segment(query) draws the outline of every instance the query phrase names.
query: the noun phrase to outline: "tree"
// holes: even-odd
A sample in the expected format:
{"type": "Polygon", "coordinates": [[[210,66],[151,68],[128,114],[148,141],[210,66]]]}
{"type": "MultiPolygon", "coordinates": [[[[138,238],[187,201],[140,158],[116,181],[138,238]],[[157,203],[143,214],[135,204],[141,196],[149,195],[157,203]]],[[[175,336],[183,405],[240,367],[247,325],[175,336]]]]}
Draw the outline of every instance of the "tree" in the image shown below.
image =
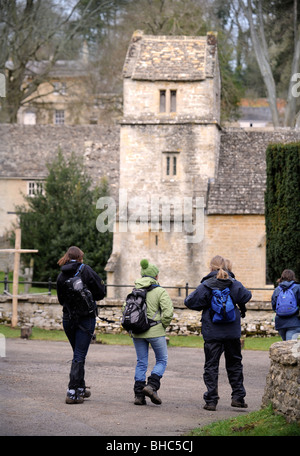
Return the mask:
{"type": "Polygon", "coordinates": [[[30,99],[32,101],[39,85],[47,80],[50,72],[59,58],[68,56],[68,52],[75,52],[78,42],[90,19],[100,12],[108,4],[110,0],[103,0],[99,3],[90,0],[81,5],[82,0],[73,2],[73,6],[67,9],[65,3],[61,4],[52,0],[46,2],[41,0],[0,0],[0,70],[6,74],[6,97],[0,98],[1,106],[1,121],[16,123],[18,110],[30,99]]]}
{"type": "Polygon", "coordinates": [[[267,181],[265,199],[266,235],[267,257],[267,266],[269,277],[275,284],[284,269],[292,269],[300,280],[300,202],[299,198],[300,190],[300,143],[293,143],[289,144],[280,144],[270,145],[267,149],[266,153],[267,173],[267,181]]]}
{"type": "Polygon", "coordinates": [[[99,69],[101,76],[101,84],[105,91],[109,91],[113,89],[122,92],[122,69],[128,47],[132,34],[135,30],[143,30],[145,34],[156,35],[181,35],[202,36],[211,30],[218,31],[218,51],[222,83],[221,84],[221,98],[222,102],[221,109],[222,120],[228,119],[236,114],[238,102],[242,94],[241,85],[232,68],[231,63],[233,48],[228,35],[222,27],[210,4],[204,0],[132,0],[119,11],[119,17],[115,24],[111,24],[111,31],[101,43],[98,54],[100,56],[99,69]]]}
{"type": "Polygon", "coordinates": [[[279,116],[277,106],[277,90],[275,76],[276,58],[272,65],[271,51],[272,43],[276,45],[277,41],[271,34],[278,22],[283,25],[277,38],[282,41],[284,37],[289,43],[289,48],[284,57],[285,62],[289,64],[289,75],[286,90],[286,94],[287,103],[285,113],[284,126],[294,126],[296,118],[296,99],[293,95],[292,90],[294,84],[293,75],[298,72],[300,60],[300,48],[299,25],[297,4],[297,0],[287,0],[284,2],[277,0],[238,0],[238,4],[240,9],[244,15],[239,17],[240,22],[244,16],[248,20],[251,41],[255,54],[257,63],[263,79],[266,90],[274,126],[276,127],[280,125],[279,116]],[[269,29],[269,36],[271,44],[268,45],[266,33],[266,29],[269,29]],[[292,62],[286,59],[292,54],[292,62]],[[292,42],[289,36],[287,40],[287,35],[291,35],[293,38],[292,42]]]}
{"type": "MultiPolygon", "coordinates": [[[[34,257],[34,280],[47,281],[50,276],[54,281],[58,273],[57,261],[71,245],[76,245],[83,250],[85,254],[84,261],[90,265],[95,271],[104,277],[104,268],[110,255],[112,247],[112,233],[99,233],[96,227],[96,221],[98,214],[96,207],[96,202],[98,198],[107,194],[107,189],[104,181],[101,188],[91,189],[91,181],[83,169],[82,160],[73,154],[68,161],[60,150],[53,162],[47,165],[48,175],[44,184],[45,192],[37,194],[33,197],[25,197],[28,205],[17,208],[22,234],[22,248],[34,245],[39,251],[34,257]]],[[[30,255],[24,255],[25,263],[30,261],[30,255]]]]}

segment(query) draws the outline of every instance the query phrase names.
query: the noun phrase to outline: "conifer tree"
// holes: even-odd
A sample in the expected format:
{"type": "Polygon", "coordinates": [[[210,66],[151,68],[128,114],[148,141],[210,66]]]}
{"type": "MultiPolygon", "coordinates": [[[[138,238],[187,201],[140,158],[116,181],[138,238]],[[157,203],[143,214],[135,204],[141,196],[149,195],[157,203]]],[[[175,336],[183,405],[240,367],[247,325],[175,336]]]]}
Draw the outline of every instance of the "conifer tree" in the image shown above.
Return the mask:
{"type": "MultiPolygon", "coordinates": [[[[96,209],[96,202],[99,197],[107,195],[107,186],[104,182],[101,188],[92,189],[92,184],[84,169],[81,159],[72,154],[68,161],[60,150],[53,162],[47,165],[48,175],[44,183],[44,192],[31,197],[25,197],[28,206],[17,207],[22,234],[22,247],[33,246],[40,251],[34,255],[34,280],[43,281],[48,281],[49,277],[55,281],[59,272],[57,262],[70,246],[76,245],[85,253],[84,262],[88,264],[105,280],[104,268],[111,252],[112,244],[112,232],[100,233],[96,226],[96,220],[99,213],[96,209]]],[[[25,265],[30,259],[28,255],[24,255],[25,265]]]]}
{"type": "Polygon", "coordinates": [[[290,144],[281,144],[269,145],[266,152],[267,174],[267,181],[265,197],[266,234],[267,254],[267,265],[269,278],[275,284],[284,269],[292,269],[296,274],[299,281],[300,279],[300,168],[300,143],[292,143],[290,144]]]}

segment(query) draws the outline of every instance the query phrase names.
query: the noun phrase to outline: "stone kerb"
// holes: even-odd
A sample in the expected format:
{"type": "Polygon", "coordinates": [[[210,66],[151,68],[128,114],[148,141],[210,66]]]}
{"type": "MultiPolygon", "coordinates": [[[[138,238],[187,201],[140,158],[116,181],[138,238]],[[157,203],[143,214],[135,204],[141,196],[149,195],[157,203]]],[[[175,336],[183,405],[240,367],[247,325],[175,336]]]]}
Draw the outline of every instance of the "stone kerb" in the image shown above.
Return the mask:
{"type": "Polygon", "coordinates": [[[269,373],[268,373],[264,395],[262,401],[262,405],[266,406],[271,402],[275,413],[284,415],[288,422],[300,422],[300,339],[274,343],[270,348],[269,355],[271,360],[269,373]]]}
{"type": "MultiPolygon", "coordinates": [[[[56,296],[27,295],[19,298],[18,307],[18,326],[34,326],[46,329],[62,329],[62,309],[59,304],[56,296]]],[[[247,306],[248,310],[246,318],[241,320],[243,336],[270,336],[278,334],[274,327],[274,313],[269,302],[252,302],[247,306]]],[[[201,312],[192,311],[186,308],[182,298],[173,298],[174,314],[171,324],[167,329],[169,335],[201,335],[201,312]]],[[[99,303],[99,316],[113,321],[113,323],[97,319],[96,327],[96,331],[100,333],[119,333],[124,332],[120,324],[123,301],[119,299],[106,298],[99,303]]],[[[0,298],[0,322],[10,324],[12,308],[11,298],[2,295],[0,298]]]]}

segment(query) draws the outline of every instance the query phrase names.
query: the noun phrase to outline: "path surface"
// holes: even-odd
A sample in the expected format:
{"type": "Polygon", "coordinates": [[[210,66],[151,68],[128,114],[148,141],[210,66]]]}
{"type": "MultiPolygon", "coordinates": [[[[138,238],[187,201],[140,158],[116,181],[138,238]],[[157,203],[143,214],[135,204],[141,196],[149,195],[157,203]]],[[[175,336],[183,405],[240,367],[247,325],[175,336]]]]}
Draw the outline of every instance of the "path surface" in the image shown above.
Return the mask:
{"type": "MultiPolygon", "coordinates": [[[[269,366],[268,352],[252,351],[243,351],[245,386],[247,392],[246,401],[249,405],[248,409],[238,409],[230,407],[230,397],[231,391],[227,378],[222,355],[220,366],[219,389],[220,399],[216,413],[203,410],[203,395],[205,388],[202,380],[204,360],[203,349],[169,347],[169,361],[159,394],[163,402],[162,406],[156,406],[147,398],[147,406],[134,406],[133,401],[133,380],[135,361],[135,352],[133,346],[115,346],[96,344],[91,344],[86,363],[86,377],[87,385],[91,385],[92,396],[82,404],[68,405],[64,403],[72,354],[68,342],[55,342],[15,339],[6,339],[6,357],[0,358],[0,435],[5,436],[180,436],[192,429],[220,419],[225,419],[260,409],[269,366]]],[[[154,359],[151,351],[150,362],[154,359]]]]}

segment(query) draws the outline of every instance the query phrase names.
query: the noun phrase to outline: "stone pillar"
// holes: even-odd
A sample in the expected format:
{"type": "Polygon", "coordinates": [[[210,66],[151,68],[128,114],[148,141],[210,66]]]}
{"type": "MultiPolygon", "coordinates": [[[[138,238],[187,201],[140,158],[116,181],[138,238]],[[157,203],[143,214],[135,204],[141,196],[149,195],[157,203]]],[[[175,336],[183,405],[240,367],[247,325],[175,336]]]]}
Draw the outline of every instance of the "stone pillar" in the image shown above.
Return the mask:
{"type": "Polygon", "coordinates": [[[262,401],[262,406],[267,406],[271,401],[274,412],[285,416],[288,422],[300,422],[300,339],[287,341],[274,343],[270,348],[269,354],[271,362],[266,384],[264,395],[262,401]]]}

